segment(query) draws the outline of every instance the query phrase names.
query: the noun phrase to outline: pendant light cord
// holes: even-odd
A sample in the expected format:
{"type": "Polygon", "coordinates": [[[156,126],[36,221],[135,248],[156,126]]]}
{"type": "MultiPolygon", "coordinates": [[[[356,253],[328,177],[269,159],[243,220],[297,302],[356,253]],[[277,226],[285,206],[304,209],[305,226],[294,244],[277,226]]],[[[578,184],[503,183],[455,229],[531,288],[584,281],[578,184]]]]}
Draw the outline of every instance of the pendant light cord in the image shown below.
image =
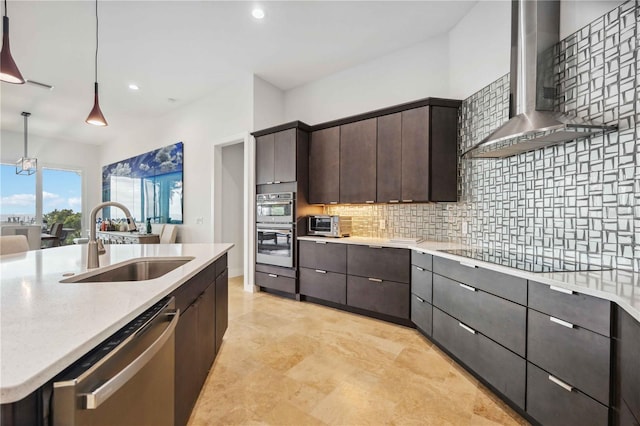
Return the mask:
{"type": "MultiPolygon", "coordinates": [[[[98,0],[96,0],[95,8],[96,22],[96,42],[95,63],[95,81],[97,84],[98,78],[97,79],[98,56],[98,23],[99,25],[98,16],[98,0]]],[[[5,4],[6,4],[6,0],[5,0],[5,4]]],[[[5,5],[5,9],[6,11],[6,7],[5,5]]]]}
{"type": "Polygon", "coordinates": [[[4,0],[4,15],[6,18],[7,14],[7,0],[4,0]]]}

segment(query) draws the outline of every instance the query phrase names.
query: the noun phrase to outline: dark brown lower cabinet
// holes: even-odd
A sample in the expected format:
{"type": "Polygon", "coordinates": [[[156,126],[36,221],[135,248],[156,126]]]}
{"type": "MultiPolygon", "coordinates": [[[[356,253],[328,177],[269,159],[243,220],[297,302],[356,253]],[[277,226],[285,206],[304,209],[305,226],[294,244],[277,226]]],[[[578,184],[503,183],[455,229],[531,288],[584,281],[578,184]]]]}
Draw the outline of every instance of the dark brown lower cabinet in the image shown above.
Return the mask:
{"type": "Polygon", "coordinates": [[[266,288],[293,294],[297,293],[296,284],[296,279],[294,278],[274,273],[256,272],[255,277],[255,285],[266,288]]]}
{"type": "Polygon", "coordinates": [[[617,424],[621,426],[640,426],[640,420],[636,419],[628,406],[624,400],[622,400],[618,408],[617,419],[617,424]]]}
{"type": "Polygon", "coordinates": [[[433,307],[433,339],[436,341],[478,375],[518,406],[524,409],[525,405],[526,362],[524,359],[435,307],[433,307]]]}
{"type": "Polygon", "coordinates": [[[300,294],[331,302],[345,305],[347,302],[346,275],[318,269],[300,268],[300,294]]]}
{"type": "Polygon", "coordinates": [[[430,337],[432,334],[432,321],[433,309],[431,304],[426,301],[426,300],[415,294],[411,294],[411,321],[424,333],[430,337]]]}
{"type": "Polygon", "coordinates": [[[409,319],[410,286],[408,284],[370,278],[349,275],[347,278],[347,305],[350,306],[400,318],[409,319]]]}
{"type": "MultiPolygon", "coordinates": [[[[626,409],[628,412],[624,418],[631,420],[632,416],[636,422],[640,422],[640,323],[625,311],[621,308],[617,307],[616,345],[617,363],[615,378],[618,398],[616,402],[621,420],[626,409]]],[[[633,422],[627,424],[634,424],[633,422]]]]}
{"type": "Polygon", "coordinates": [[[208,288],[204,291],[199,300],[198,307],[198,321],[197,330],[200,350],[199,355],[200,359],[199,363],[201,367],[200,376],[206,378],[209,370],[215,358],[217,352],[216,347],[216,323],[217,311],[216,313],[217,298],[216,283],[211,283],[208,288]]]}
{"type": "Polygon", "coordinates": [[[570,384],[561,382],[554,376],[532,364],[528,362],[527,371],[527,403],[526,412],[541,424],[547,426],[565,426],[569,425],[592,426],[607,426],[609,417],[609,411],[607,407],[574,388],[570,384]]]}
{"type": "Polygon", "coordinates": [[[215,353],[219,352],[223,338],[228,326],[228,269],[226,269],[215,279],[215,353]]]}
{"type": "Polygon", "coordinates": [[[199,362],[197,326],[198,328],[198,302],[196,301],[183,312],[180,313],[180,319],[176,327],[175,346],[176,344],[175,357],[175,425],[186,425],[190,416],[193,406],[199,394],[203,380],[201,380],[202,372],[201,365],[199,362]]]}

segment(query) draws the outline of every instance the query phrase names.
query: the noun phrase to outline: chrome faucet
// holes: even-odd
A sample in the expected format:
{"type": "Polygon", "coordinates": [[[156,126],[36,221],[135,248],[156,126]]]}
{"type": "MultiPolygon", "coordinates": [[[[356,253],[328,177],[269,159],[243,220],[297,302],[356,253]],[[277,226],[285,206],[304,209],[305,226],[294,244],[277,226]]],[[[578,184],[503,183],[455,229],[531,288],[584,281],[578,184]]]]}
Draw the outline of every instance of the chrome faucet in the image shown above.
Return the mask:
{"type": "Polygon", "coordinates": [[[133,231],[137,230],[135,223],[128,208],[122,204],[117,202],[110,201],[108,202],[104,202],[98,205],[91,211],[90,218],[90,236],[88,244],[87,269],[99,268],[99,255],[106,253],[101,241],[96,241],[96,227],[95,225],[97,213],[105,207],[109,206],[118,207],[124,212],[127,219],[128,227],[129,231],[133,231]]]}

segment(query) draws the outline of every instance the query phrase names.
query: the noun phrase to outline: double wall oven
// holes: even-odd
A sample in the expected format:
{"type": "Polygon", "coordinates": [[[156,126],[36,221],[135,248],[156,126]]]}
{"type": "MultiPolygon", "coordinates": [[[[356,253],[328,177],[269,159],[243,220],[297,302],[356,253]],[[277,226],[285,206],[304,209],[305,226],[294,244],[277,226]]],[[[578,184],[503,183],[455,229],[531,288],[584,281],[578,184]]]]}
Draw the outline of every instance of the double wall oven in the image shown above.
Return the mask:
{"type": "Polygon", "coordinates": [[[257,248],[256,263],[294,268],[295,250],[295,192],[283,192],[278,193],[258,194],[256,200],[256,216],[257,220],[256,229],[256,244],[257,248]]]}

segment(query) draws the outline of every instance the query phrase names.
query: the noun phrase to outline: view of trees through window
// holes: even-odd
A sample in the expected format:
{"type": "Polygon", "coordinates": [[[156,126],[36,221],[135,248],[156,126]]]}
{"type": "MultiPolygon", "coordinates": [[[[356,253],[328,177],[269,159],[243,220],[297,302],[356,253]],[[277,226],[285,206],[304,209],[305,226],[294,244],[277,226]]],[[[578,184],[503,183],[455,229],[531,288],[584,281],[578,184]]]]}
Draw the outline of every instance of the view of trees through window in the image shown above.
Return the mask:
{"type": "Polygon", "coordinates": [[[0,222],[5,223],[11,223],[34,224],[38,223],[38,216],[36,198],[42,196],[42,210],[41,214],[43,229],[49,230],[53,224],[58,222],[63,224],[63,234],[65,238],[62,244],[70,244],[74,238],[81,236],[82,202],[82,177],[80,171],[48,168],[39,168],[38,173],[41,173],[42,181],[42,189],[38,194],[36,182],[37,175],[16,175],[15,170],[15,165],[3,163],[0,167],[0,198],[0,222]]]}

